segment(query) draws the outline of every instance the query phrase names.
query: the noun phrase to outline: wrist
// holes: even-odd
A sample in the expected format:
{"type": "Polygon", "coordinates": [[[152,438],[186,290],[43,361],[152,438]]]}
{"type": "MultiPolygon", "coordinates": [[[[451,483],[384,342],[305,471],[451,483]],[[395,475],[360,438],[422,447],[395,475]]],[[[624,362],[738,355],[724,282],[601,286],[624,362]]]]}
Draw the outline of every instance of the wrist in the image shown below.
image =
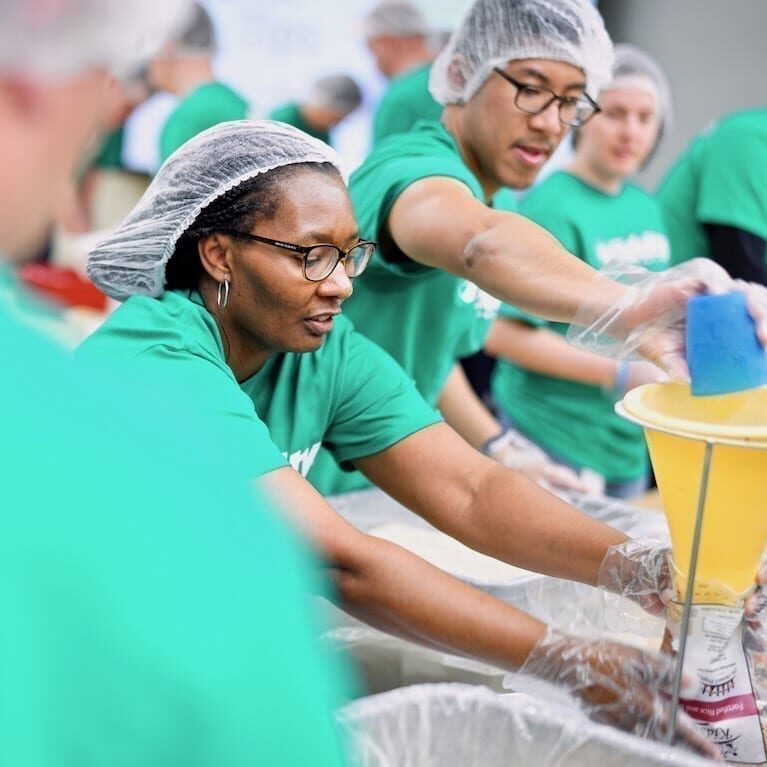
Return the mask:
{"type": "Polygon", "coordinates": [[[482,443],[479,448],[480,452],[487,456],[492,457],[494,452],[503,444],[507,441],[508,429],[505,428],[482,443]]]}
{"type": "Polygon", "coordinates": [[[630,362],[623,360],[617,362],[615,376],[612,389],[614,394],[622,395],[625,394],[630,371],[630,362]]]}

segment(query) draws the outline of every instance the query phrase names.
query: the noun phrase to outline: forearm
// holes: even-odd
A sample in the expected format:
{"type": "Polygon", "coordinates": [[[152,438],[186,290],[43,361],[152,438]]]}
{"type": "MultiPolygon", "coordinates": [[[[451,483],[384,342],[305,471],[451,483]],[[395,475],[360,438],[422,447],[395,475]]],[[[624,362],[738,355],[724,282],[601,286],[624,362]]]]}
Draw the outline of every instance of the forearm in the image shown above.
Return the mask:
{"type": "Polygon", "coordinates": [[[614,386],[617,369],[616,361],[574,348],[559,333],[543,328],[535,328],[517,320],[500,318],[495,322],[485,343],[485,350],[493,356],[511,361],[528,370],[549,376],[607,388],[614,386]]]}
{"type": "Polygon", "coordinates": [[[578,581],[595,586],[600,567],[609,546],[628,540],[628,536],[591,518],[520,474],[488,461],[478,485],[477,490],[466,513],[455,518],[460,527],[453,534],[478,551],[518,566],[556,577],[578,581]]]}
{"type": "Polygon", "coordinates": [[[335,570],[336,583],[344,608],[362,620],[387,632],[441,651],[478,658],[492,664],[512,669],[520,666],[545,630],[544,624],[495,598],[463,583],[396,545],[361,534],[348,566],[335,570]]]}
{"type": "Polygon", "coordinates": [[[475,393],[468,380],[460,364],[456,363],[441,393],[437,404],[446,422],[471,445],[476,448],[482,447],[486,442],[499,434],[501,427],[497,420],[475,393]]]}
{"type": "Polygon", "coordinates": [[[506,214],[503,218],[474,236],[466,243],[460,264],[462,275],[493,295],[530,313],[552,321],[571,322],[578,311],[595,316],[616,303],[626,291],[624,287],[604,277],[563,248],[556,238],[532,222],[514,214],[506,214]]]}
{"type": "Polygon", "coordinates": [[[390,633],[445,651],[480,658],[491,663],[514,669],[521,664],[545,628],[543,624],[522,612],[459,581],[398,546],[362,533],[340,517],[327,503],[297,472],[284,467],[265,475],[256,483],[314,544],[329,564],[343,605],[362,620],[390,633]]]}
{"type": "Polygon", "coordinates": [[[445,424],[438,424],[417,432],[386,451],[355,462],[370,479],[403,504],[428,520],[431,524],[476,550],[513,565],[555,576],[595,585],[600,566],[609,546],[628,539],[623,533],[588,517],[514,470],[508,469],[473,450],[445,424]]]}

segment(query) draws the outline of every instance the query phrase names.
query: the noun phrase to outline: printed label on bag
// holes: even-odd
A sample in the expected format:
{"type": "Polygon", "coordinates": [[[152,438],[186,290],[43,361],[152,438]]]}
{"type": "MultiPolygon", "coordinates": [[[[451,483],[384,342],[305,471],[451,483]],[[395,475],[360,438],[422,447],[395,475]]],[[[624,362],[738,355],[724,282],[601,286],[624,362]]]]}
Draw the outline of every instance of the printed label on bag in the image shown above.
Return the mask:
{"type": "MultiPolygon", "coordinates": [[[[719,746],[722,756],[728,762],[739,764],[761,764],[767,761],[762,727],[742,642],[743,612],[742,608],[714,605],[693,605],[691,609],[688,635],[684,661],[684,674],[691,682],[683,691],[680,706],[695,722],[706,736],[719,746]]],[[[678,648],[679,623],[675,620],[669,627],[672,633],[674,650],[678,648]]]]}

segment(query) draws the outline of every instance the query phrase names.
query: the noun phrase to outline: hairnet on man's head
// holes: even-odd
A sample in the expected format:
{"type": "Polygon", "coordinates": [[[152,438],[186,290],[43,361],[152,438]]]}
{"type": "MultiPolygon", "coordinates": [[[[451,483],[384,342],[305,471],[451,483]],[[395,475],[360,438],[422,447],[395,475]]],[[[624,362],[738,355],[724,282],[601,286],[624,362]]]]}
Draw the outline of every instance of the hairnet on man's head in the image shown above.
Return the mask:
{"type": "Polygon", "coordinates": [[[362,101],[362,93],[359,86],[354,79],[346,75],[333,75],[318,79],[313,85],[305,102],[312,105],[325,108],[343,114],[348,114],[358,107],[362,101]]]}
{"type": "Polygon", "coordinates": [[[654,153],[661,141],[670,134],[673,123],[673,110],[671,92],[666,76],[655,60],[642,50],[630,44],[617,44],[615,48],[615,58],[612,73],[612,81],[605,86],[603,90],[631,85],[645,88],[656,96],[659,122],[660,126],[658,137],[653,152],[654,153]]]}
{"type": "Polygon", "coordinates": [[[330,163],[340,169],[339,156],[326,144],[287,124],[267,120],[255,121],[243,120],[219,124],[201,133],[183,145],[167,159],[134,209],[109,237],[92,251],[88,259],[87,275],[102,291],[120,300],[136,294],[158,296],[163,292],[166,267],[179,238],[194,222],[202,210],[224,194],[250,179],[284,166],[305,163],[330,163]]]}
{"type": "Polygon", "coordinates": [[[67,79],[91,68],[102,68],[121,74],[151,56],[187,22],[190,10],[188,0],[60,0],[56,2],[41,2],[37,0],[1,0],[0,5],[0,73],[18,73],[53,80],[67,79]]]}
{"type": "Polygon", "coordinates": [[[363,36],[367,39],[383,36],[403,37],[414,36],[428,36],[431,31],[424,16],[417,6],[406,0],[383,0],[366,15],[363,21],[363,36]]]}
{"type": "Polygon", "coordinates": [[[176,52],[190,55],[214,55],[217,50],[216,34],[212,20],[206,9],[198,3],[193,3],[188,21],[181,29],[177,37],[173,41],[176,52]]]}
{"type": "Polygon", "coordinates": [[[584,71],[588,91],[594,95],[609,80],[613,57],[612,46],[601,17],[589,0],[476,0],[435,61],[431,70],[429,88],[435,99],[442,104],[465,103],[475,94],[496,67],[504,67],[509,61],[524,59],[544,59],[568,63],[584,71]]]}

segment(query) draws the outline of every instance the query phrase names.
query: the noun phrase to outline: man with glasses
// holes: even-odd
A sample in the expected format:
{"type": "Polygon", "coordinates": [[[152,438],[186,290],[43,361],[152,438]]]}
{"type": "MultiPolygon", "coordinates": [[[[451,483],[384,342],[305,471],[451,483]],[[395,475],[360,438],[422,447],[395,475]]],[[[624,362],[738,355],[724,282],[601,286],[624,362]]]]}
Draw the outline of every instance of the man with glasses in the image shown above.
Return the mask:
{"type": "MultiPolygon", "coordinates": [[[[422,121],[410,131],[382,142],[352,176],[350,187],[363,234],[381,245],[364,278],[358,281],[346,310],[358,329],[388,350],[414,379],[426,401],[439,406],[449,423],[476,447],[484,449],[505,464],[558,486],[585,489],[575,473],[554,466],[518,436],[503,428],[476,397],[457,361],[480,350],[503,298],[560,321],[569,321],[580,304],[591,299],[614,301],[615,291],[594,295],[594,273],[564,251],[553,238],[494,199],[506,191],[527,188],[570,129],[586,123],[600,108],[587,91],[596,92],[609,77],[613,50],[601,19],[589,0],[477,0],[431,69],[431,91],[444,106],[441,122],[422,121]]],[[[338,474],[325,455],[320,455],[313,479],[324,492],[337,493],[366,485],[363,477],[338,474]]]]}

